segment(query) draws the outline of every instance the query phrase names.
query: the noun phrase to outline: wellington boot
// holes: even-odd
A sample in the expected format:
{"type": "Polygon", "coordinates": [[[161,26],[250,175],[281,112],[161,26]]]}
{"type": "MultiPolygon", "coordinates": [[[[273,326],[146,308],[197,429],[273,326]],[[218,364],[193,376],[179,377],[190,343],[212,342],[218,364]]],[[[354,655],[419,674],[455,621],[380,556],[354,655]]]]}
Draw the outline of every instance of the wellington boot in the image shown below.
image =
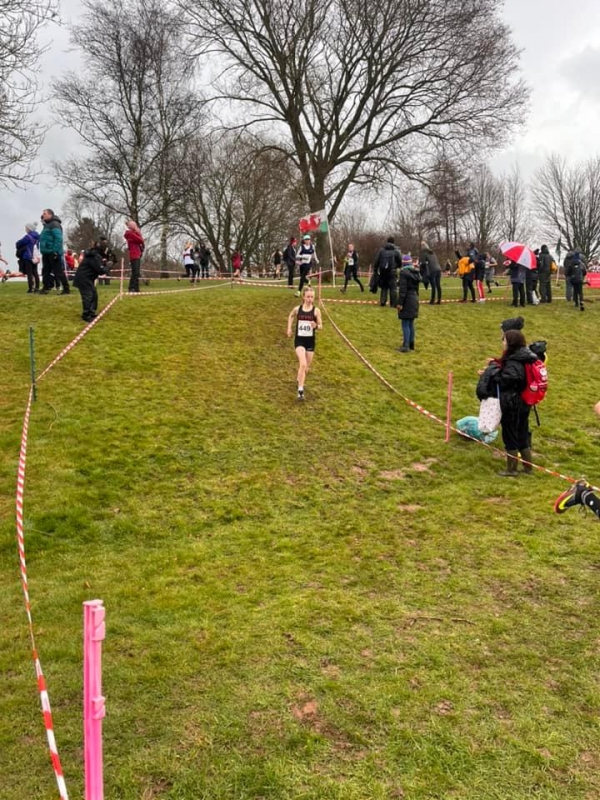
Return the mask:
{"type": "Polygon", "coordinates": [[[532,458],[532,452],[530,448],[528,448],[521,451],[521,456],[524,462],[530,462],[528,463],[523,463],[523,473],[529,475],[533,473],[532,458]]]}
{"type": "Polygon", "coordinates": [[[518,462],[517,458],[518,454],[518,451],[507,451],[507,461],[505,470],[497,474],[502,477],[518,477],[518,462]]]}

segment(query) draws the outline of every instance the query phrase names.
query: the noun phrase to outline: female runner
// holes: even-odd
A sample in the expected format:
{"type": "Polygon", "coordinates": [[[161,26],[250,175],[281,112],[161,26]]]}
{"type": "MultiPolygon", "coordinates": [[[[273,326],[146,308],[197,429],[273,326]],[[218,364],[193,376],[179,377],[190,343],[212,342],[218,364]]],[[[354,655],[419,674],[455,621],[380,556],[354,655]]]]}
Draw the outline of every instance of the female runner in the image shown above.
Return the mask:
{"type": "Polygon", "coordinates": [[[294,345],[299,364],[297,377],[298,389],[298,400],[304,400],[304,385],[306,376],[310,369],[314,355],[316,339],[316,330],[322,330],[322,319],[320,310],[314,306],[314,291],[309,287],[305,287],[302,294],[302,304],[294,308],[288,318],[287,336],[291,339],[293,322],[296,321],[295,338],[294,345]]]}

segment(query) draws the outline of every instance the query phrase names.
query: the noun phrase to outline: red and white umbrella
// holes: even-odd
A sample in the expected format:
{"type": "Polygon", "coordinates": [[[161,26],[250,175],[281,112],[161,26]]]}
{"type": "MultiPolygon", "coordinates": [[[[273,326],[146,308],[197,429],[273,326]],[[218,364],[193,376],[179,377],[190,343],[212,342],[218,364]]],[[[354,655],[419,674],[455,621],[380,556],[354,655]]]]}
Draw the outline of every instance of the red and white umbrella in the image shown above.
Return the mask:
{"type": "Polygon", "coordinates": [[[528,246],[514,242],[502,242],[499,246],[501,252],[508,259],[529,269],[535,269],[537,266],[537,258],[534,252],[528,246]]]}

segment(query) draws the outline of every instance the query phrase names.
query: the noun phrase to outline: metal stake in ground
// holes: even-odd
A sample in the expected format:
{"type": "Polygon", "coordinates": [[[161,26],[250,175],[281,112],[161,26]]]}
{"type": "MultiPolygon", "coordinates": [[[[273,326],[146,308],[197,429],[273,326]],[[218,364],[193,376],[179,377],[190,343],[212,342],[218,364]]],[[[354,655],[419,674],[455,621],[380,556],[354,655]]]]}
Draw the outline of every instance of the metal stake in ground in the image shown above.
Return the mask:
{"type": "Polygon", "coordinates": [[[34,330],[32,326],[29,329],[30,361],[31,375],[31,380],[33,391],[33,398],[35,402],[37,399],[36,375],[35,358],[35,353],[34,330]]]}

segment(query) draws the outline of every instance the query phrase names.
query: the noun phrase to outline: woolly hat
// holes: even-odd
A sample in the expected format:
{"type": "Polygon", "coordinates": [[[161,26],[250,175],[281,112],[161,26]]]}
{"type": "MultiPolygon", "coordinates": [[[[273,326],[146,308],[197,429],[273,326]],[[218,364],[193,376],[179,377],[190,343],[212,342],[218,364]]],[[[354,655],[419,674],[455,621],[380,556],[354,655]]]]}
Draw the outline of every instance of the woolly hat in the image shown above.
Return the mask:
{"type": "Polygon", "coordinates": [[[37,222],[33,222],[25,225],[25,229],[27,232],[31,232],[36,230],[37,228],[37,222]]]}
{"type": "Polygon", "coordinates": [[[402,263],[403,267],[406,266],[412,266],[413,262],[412,256],[410,254],[406,254],[402,256],[402,263]]]}
{"type": "Polygon", "coordinates": [[[505,333],[511,330],[515,330],[519,331],[523,329],[525,322],[524,317],[518,316],[520,317],[505,319],[501,324],[501,330],[505,333]]]}

